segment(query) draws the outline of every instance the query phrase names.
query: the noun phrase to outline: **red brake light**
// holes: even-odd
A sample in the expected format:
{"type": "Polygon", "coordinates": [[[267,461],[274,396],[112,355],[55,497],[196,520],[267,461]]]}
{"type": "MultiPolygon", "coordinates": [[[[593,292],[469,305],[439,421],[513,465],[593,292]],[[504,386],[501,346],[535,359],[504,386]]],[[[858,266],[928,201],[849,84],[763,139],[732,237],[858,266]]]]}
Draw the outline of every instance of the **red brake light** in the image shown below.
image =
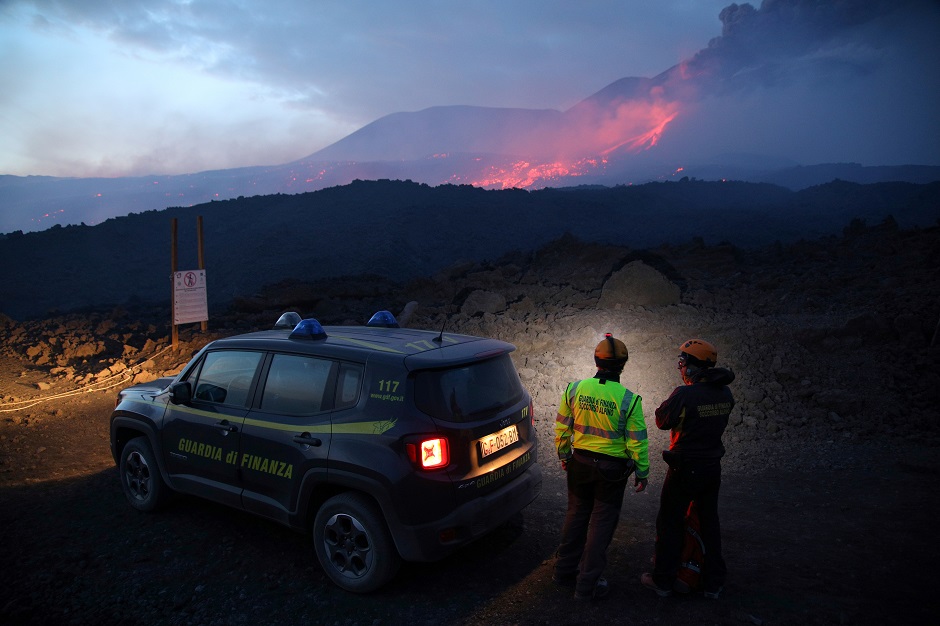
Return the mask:
{"type": "Polygon", "coordinates": [[[420,469],[430,470],[447,466],[449,463],[449,448],[447,439],[443,437],[432,437],[423,439],[416,443],[405,443],[405,449],[410,461],[420,469]]]}

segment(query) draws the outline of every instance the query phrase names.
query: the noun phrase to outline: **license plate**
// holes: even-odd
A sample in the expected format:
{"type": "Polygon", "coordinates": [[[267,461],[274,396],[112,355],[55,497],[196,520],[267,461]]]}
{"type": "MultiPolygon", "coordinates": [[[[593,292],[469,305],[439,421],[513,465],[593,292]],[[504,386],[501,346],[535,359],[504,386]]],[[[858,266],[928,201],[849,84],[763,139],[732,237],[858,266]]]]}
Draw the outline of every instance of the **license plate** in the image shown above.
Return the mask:
{"type": "Polygon", "coordinates": [[[481,456],[484,458],[514,443],[519,441],[518,431],[515,425],[511,426],[492,434],[480,440],[481,456]]]}

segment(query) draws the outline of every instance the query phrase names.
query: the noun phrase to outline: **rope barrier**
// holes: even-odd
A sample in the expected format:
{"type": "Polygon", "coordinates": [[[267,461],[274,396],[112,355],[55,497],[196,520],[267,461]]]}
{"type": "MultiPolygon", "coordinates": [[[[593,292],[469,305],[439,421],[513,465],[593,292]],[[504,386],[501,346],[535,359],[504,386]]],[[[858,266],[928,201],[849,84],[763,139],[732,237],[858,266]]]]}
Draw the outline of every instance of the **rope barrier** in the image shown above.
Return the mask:
{"type": "Polygon", "coordinates": [[[127,383],[131,378],[130,374],[135,372],[146,361],[158,357],[174,347],[169,345],[153,354],[142,359],[137,363],[115,374],[80,387],[76,389],[44,397],[7,403],[1,406],[13,408],[0,408],[0,413],[14,412],[30,408],[42,403],[83,394],[106,390],[127,383]]]}

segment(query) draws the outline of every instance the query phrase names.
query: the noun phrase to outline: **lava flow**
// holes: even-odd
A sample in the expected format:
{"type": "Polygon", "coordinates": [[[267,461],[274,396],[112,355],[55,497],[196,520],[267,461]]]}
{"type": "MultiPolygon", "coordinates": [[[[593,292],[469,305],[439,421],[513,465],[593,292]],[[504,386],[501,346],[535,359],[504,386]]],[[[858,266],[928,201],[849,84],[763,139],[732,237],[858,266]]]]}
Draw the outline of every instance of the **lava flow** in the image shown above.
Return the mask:
{"type": "Polygon", "coordinates": [[[470,183],[474,186],[492,189],[527,188],[546,186],[548,182],[568,177],[574,177],[594,172],[598,167],[606,164],[606,158],[586,158],[570,162],[561,161],[541,163],[534,163],[524,160],[515,162],[505,168],[494,165],[487,166],[487,170],[478,178],[470,183]]]}
{"type": "Polygon", "coordinates": [[[490,164],[482,171],[470,177],[454,175],[450,182],[463,182],[469,177],[471,185],[493,189],[520,188],[537,188],[547,186],[553,181],[597,173],[598,168],[603,168],[611,155],[636,154],[656,146],[668,126],[679,114],[678,102],[632,100],[599,109],[584,106],[571,116],[564,129],[559,129],[555,136],[540,146],[544,155],[547,143],[551,153],[576,156],[565,156],[554,159],[523,159],[507,165],[490,164]]]}
{"type": "Polygon", "coordinates": [[[659,141],[667,125],[675,119],[678,114],[678,109],[674,106],[656,106],[651,108],[648,121],[651,125],[647,131],[632,137],[627,138],[601,152],[605,155],[613,153],[621,149],[628,152],[634,153],[654,147],[659,141]]]}

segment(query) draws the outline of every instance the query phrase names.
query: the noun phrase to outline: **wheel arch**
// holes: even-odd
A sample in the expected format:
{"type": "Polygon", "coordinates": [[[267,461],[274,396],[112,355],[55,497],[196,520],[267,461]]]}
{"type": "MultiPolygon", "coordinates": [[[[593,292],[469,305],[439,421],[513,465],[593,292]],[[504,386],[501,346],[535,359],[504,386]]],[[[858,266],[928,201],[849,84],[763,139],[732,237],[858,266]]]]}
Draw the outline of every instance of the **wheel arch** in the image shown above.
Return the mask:
{"type": "Polygon", "coordinates": [[[344,489],[318,509],[313,527],[312,538],[317,558],[327,577],[340,587],[354,593],[369,593],[383,586],[393,579],[403,560],[382,510],[375,499],[365,492],[355,489],[344,489]]]}
{"type": "Polygon", "coordinates": [[[357,493],[365,497],[373,503],[381,514],[387,528],[391,535],[396,548],[400,552],[398,533],[396,531],[398,524],[389,494],[390,488],[376,480],[353,473],[330,470],[327,475],[311,474],[307,476],[301,490],[300,509],[295,519],[295,525],[308,531],[312,529],[317,513],[323,504],[334,496],[346,493],[357,493]]]}
{"type": "Polygon", "coordinates": [[[164,482],[172,488],[163,460],[162,449],[159,443],[159,437],[157,431],[152,425],[131,417],[119,416],[113,419],[111,423],[111,446],[113,458],[116,464],[120,466],[120,458],[127,443],[136,438],[143,437],[147,439],[164,482]]]}

